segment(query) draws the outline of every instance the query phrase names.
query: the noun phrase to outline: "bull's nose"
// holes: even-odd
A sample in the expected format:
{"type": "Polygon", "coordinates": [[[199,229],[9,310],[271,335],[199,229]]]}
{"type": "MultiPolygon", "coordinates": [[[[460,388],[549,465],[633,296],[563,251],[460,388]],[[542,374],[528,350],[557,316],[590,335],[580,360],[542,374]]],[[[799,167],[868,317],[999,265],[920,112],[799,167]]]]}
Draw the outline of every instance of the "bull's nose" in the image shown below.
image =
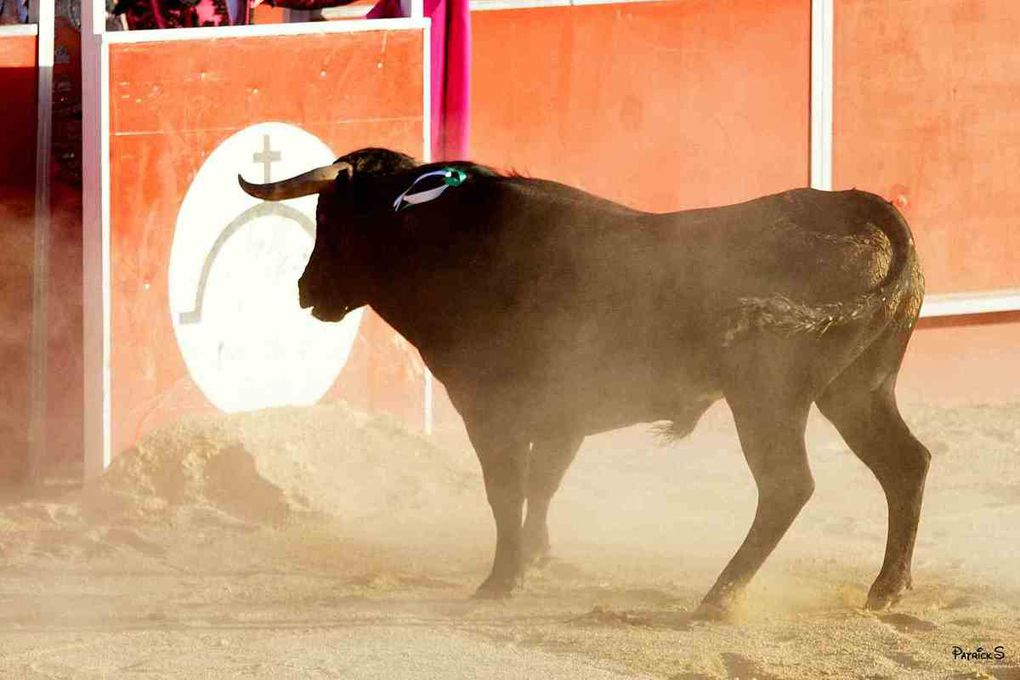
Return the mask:
{"type": "Polygon", "coordinates": [[[303,278],[298,281],[299,304],[302,309],[306,309],[312,306],[308,289],[308,286],[303,278]]]}

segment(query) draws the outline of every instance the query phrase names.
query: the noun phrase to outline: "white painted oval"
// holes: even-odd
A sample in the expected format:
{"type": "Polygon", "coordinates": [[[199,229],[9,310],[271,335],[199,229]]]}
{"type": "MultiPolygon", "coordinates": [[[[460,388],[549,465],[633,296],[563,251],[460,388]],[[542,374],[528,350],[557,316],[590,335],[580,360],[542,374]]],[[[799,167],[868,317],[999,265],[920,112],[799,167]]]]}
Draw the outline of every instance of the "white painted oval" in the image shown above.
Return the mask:
{"type": "Polygon", "coordinates": [[[169,302],[175,336],[190,376],[213,405],[228,413],[280,406],[314,404],[325,395],[348,360],[364,310],[353,311],[340,323],[327,324],[316,320],[298,304],[297,282],[314,246],[315,195],[258,208],[261,202],[243,193],[235,178],[240,171],[249,181],[262,182],[267,179],[278,180],[336,160],[328,146],[312,134],[289,124],[270,122],[254,125],[229,137],[210,154],[192,181],[178,214],[169,263],[169,302]],[[203,295],[198,295],[204,267],[207,271],[203,295]],[[264,154],[267,140],[270,152],[279,156],[264,154]],[[221,238],[232,224],[229,236],[221,238]]]}

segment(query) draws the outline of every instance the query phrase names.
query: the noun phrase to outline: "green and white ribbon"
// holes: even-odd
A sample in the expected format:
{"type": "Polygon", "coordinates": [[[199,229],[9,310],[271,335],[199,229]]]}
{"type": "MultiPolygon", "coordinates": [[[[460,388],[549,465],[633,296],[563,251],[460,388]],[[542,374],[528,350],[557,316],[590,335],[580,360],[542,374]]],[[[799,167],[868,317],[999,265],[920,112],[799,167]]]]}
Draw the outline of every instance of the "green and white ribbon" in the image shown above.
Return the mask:
{"type": "Polygon", "coordinates": [[[450,167],[422,174],[401,194],[395,200],[393,205],[395,212],[411,205],[416,205],[431,201],[439,197],[447,188],[460,186],[467,177],[466,173],[459,169],[450,167]],[[415,191],[416,186],[424,180],[433,177],[440,177],[444,180],[439,186],[421,191],[415,191]]]}

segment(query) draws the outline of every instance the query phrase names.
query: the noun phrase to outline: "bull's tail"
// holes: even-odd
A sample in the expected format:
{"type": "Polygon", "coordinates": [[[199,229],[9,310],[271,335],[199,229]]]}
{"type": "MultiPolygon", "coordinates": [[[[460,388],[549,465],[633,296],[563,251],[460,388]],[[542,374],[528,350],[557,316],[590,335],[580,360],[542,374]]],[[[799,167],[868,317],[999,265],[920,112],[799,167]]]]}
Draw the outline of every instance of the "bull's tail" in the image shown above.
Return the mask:
{"type": "MultiPolygon", "coordinates": [[[[833,328],[871,317],[884,308],[894,311],[912,285],[923,285],[923,281],[918,281],[919,274],[913,240],[909,227],[900,213],[892,204],[877,196],[866,194],[870,199],[868,212],[863,217],[877,226],[889,240],[893,252],[887,274],[876,288],[850,300],[813,304],[795,301],[784,295],[742,298],[724,334],[724,340],[727,345],[751,329],[766,328],[790,334],[808,334],[821,335],[833,328]]],[[[924,291],[917,291],[919,297],[924,291]]]]}

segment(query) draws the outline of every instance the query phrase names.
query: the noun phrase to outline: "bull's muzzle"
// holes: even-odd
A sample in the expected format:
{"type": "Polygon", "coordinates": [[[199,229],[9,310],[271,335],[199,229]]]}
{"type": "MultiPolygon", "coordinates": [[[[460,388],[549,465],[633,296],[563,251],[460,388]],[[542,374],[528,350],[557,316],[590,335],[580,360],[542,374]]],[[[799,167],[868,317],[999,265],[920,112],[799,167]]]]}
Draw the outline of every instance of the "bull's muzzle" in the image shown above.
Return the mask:
{"type": "Polygon", "coordinates": [[[312,300],[312,292],[306,276],[302,276],[298,282],[299,304],[302,309],[307,309],[314,306],[314,302],[312,300]]]}
{"type": "Polygon", "coordinates": [[[323,294],[322,286],[313,278],[305,274],[299,279],[298,284],[299,303],[302,309],[311,309],[312,317],[325,322],[334,322],[342,320],[351,309],[350,305],[342,304],[336,304],[323,294]]]}

